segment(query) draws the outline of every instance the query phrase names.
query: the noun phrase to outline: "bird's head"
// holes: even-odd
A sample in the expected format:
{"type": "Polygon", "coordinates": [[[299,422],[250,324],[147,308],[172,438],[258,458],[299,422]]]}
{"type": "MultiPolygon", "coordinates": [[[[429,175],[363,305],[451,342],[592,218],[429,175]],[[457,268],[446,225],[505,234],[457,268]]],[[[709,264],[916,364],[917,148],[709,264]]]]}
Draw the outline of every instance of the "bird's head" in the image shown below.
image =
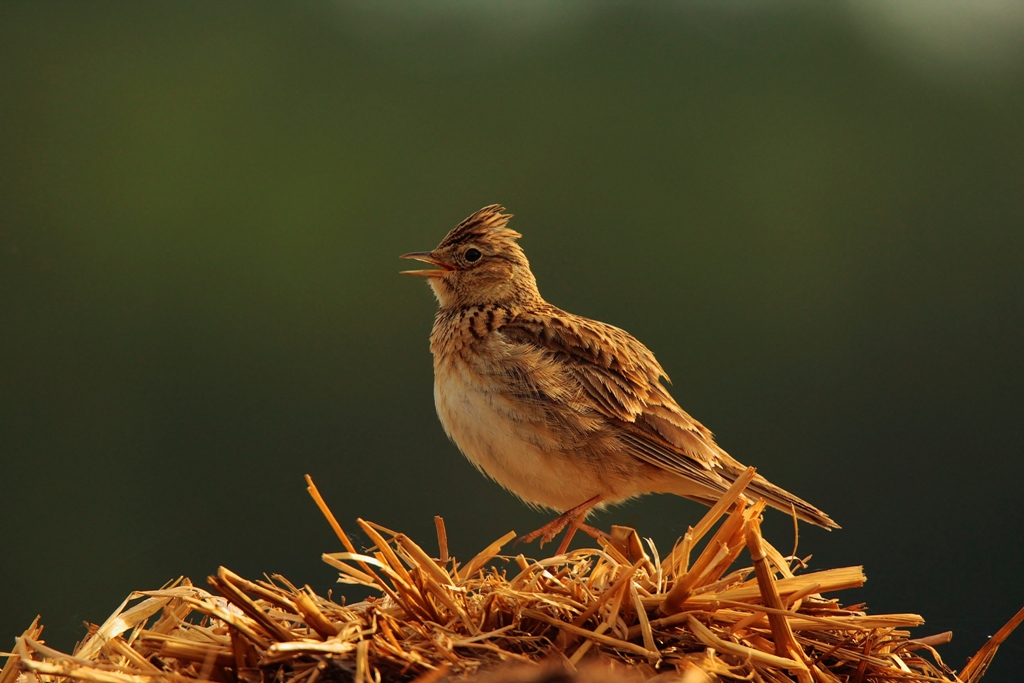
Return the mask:
{"type": "Polygon", "coordinates": [[[426,277],[442,308],[492,304],[514,305],[539,297],[535,280],[530,270],[528,261],[523,251],[516,241],[522,235],[506,226],[512,215],[503,213],[504,207],[492,205],[481,209],[464,220],[447,235],[433,251],[404,254],[401,258],[421,261],[436,266],[436,269],[403,271],[403,274],[426,277]]]}

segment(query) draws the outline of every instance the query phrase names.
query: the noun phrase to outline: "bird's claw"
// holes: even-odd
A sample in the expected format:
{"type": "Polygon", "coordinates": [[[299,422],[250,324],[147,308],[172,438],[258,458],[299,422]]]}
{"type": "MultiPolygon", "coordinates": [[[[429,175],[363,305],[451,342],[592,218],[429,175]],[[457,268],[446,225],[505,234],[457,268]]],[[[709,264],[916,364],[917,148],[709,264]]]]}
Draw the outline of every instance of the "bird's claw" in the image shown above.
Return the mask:
{"type": "Polygon", "coordinates": [[[540,546],[542,549],[544,544],[552,542],[555,538],[565,527],[569,523],[569,519],[563,519],[560,517],[549,523],[534,531],[520,537],[516,540],[516,544],[523,543],[529,543],[539,538],[541,539],[540,546]]]}

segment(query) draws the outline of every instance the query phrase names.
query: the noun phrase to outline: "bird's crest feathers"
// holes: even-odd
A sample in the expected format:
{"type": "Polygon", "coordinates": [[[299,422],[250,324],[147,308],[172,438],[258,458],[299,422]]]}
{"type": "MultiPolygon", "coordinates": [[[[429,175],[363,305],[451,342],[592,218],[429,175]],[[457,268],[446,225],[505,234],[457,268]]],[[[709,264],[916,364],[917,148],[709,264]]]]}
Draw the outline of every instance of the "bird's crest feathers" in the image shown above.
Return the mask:
{"type": "Polygon", "coordinates": [[[465,219],[453,229],[449,233],[439,245],[439,249],[463,242],[479,239],[498,239],[503,238],[509,241],[513,241],[523,236],[519,233],[507,227],[509,221],[514,215],[502,213],[506,208],[497,204],[484,207],[465,219]]]}

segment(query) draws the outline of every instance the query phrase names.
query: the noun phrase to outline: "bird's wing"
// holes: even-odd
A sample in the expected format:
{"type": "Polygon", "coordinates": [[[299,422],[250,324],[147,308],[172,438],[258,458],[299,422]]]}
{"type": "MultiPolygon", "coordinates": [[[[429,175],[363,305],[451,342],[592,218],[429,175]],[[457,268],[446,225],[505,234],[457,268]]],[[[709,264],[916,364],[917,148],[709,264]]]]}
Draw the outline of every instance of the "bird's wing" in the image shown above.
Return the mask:
{"type": "Polygon", "coordinates": [[[567,313],[553,307],[532,315],[519,314],[505,324],[500,331],[511,341],[532,345],[545,353],[560,368],[563,379],[572,379],[583,389],[592,410],[621,427],[619,437],[627,451],[636,457],[660,468],[674,472],[722,492],[729,484],[718,474],[724,466],[731,473],[735,461],[716,445],[710,431],[680,408],[660,380],[668,377],[653,355],[643,344],[623,330],[610,325],[567,313]]]}
{"type": "MultiPolygon", "coordinates": [[[[508,340],[530,347],[547,358],[548,365],[558,367],[557,380],[574,380],[582,390],[584,410],[591,410],[618,427],[616,436],[627,452],[639,459],[662,469],[681,475],[691,482],[705,487],[708,494],[680,494],[708,503],[721,495],[745,468],[717,445],[711,432],[678,405],[661,382],[667,376],[652,354],[643,344],[621,329],[550,307],[532,315],[516,314],[500,331],[508,340]]],[[[748,490],[784,512],[794,510],[800,518],[826,528],[838,528],[837,524],[819,509],[757,475],[748,490]]]]}

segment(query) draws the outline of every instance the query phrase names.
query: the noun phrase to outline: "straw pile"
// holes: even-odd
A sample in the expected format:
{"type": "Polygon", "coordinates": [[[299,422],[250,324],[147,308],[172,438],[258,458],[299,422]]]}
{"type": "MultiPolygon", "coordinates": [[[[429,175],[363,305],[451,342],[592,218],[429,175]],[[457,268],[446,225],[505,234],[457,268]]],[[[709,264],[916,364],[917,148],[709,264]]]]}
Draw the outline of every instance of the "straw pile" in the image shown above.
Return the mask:
{"type": "Polygon", "coordinates": [[[890,681],[979,681],[1000,643],[1024,617],[1024,609],[956,674],[943,663],[933,646],[949,641],[949,634],[910,639],[907,629],[924,623],[917,614],[870,615],[821,594],[859,586],[866,580],[860,566],[794,574],[803,563],[783,555],[759,535],[762,502],[751,504],[740,495],[754,473],[752,469],[664,556],[630,528],[616,527],[598,546],[540,560],[498,554],[516,536],[511,531],[463,564],[448,555],[444,523],[437,518],[439,556],[435,558],[407,536],[362,520],[357,523],[375,546],[359,553],[309,480],[310,491],[347,550],[322,557],[340,572],[340,581],[371,587],[381,595],[349,606],[323,597],[278,575],[251,582],[222,567],[209,581],[210,592],[181,579],[159,590],[134,592],[104,624],[94,628],[70,656],[42,643],[38,619],[19,639],[0,676],[0,683],[58,683],[71,680],[93,683],[194,683],[315,683],[461,680],[510,663],[555,662],[556,670],[532,668],[515,680],[576,680],[574,671],[602,671],[599,680],[657,680],[859,683],[890,681]],[[732,569],[741,554],[751,559],[750,566],[732,569]]]}

